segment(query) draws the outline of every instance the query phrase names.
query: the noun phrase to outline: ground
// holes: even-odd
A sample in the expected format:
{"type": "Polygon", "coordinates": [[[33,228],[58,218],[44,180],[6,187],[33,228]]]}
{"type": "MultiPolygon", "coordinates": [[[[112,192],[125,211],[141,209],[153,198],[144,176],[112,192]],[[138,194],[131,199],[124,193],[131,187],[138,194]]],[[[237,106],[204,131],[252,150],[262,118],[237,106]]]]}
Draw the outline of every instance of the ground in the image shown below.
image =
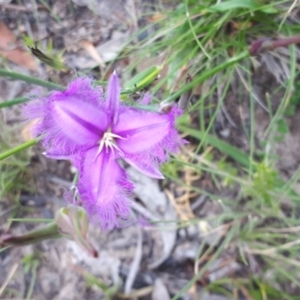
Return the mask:
{"type": "MultiPolygon", "coordinates": [[[[153,180],[128,167],[128,171],[136,186],[132,213],[154,221],[183,220],[212,217],[211,221],[202,221],[181,229],[164,221],[157,226],[128,226],[124,228],[103,232],[96,226],[91,226],[89,234],[91,242],[100,254],[98,258],[91,257],[74,242],[63,238],[17,248],[10,248],[1,252],[0,285],[6,287],[6,291],[0,290],[0,296],[9,299],[90,299],[107,299],[119,289],[115,299],[124,299],[127,292],[129,299],[169,299],[181,290],[194,276],[194,263],[198,256],[199,245],[204,245],[204,249],[217,248],[231,229],[231,225],[221,226],[212,218],[224,209],[222,204],[197,191],[193,192],[169,180],[153,180]],[[217,228],[214,232],[206,235],[213,228],[217,228]]],[[[23,1],[22,5],[14,1],[7,1],[0,5],[0,19],[17,38],[16,47],[22,45],[21,37],[26,33],[39,43],[41,49],[46,49],[52,42],[55,52],[64,50],[64,63],[72,70],[68,72],[53,72],[36,60],[36,70],[31,70],[26,65],[2,62],[12,70],[52,81],[65,85],[77,74],[87,73],[96,77],[106,63],[107,76],[115,68],[120,75],[131,62],[128,58],[120,59],[111,65],[110,61],[116,57],[136,30],[147,23],[146,14],[155,10],[152,1],[126,0],[121,1],[97,0],[93,5],[87,0],[60,1],[48,1],[50,12],[45,6],[34,1],[23,1]]],[[[1,234],[8,233],[21,234],[35,227],[32,223],[6,223],[7,216],[39,218],[52,218],[57,210],[65,204],[63,192],[71,186],[74,170],[69,162],[52,160],[45,157],[41,145],[32,148],[29,165],[24,173],[25,185],[18,198],[21,204],[17,212],[11,210],[16,199],[3,196],[1,200],[1,234]]],[[[225,141],[248,152],[250,148],[244,129],[250,126],[250,113],[245,101],[249,92],[245,86],[229,90],[224,103],[229,117],[220,116],[215,122],[215,131],[225,141]]],[[[203,288],[210,282],[235,274],[247,277],[249,270],[239,261],[236,249],[228,246],[200,280],[183,294],[182,299],[196,299],[225,300],[230,298],[213,293],[209,295],[203,288]]],[[[271,95],[274,112],[280,104],[283,93],[278,87],[278,80],[263,62],[253,73],[253,90],[258,100],[255,104],[255,143],[260,144],[264,139],[264,133],[269,123],[269,114],[259,102],[266,103],[266,95],[271,95]]],[[[299,111],[287,120],[290,130],[281,143],[276,144],[276,154],[280,157],[277,167],[283,177],[289,178],[300,162],[300,140],[297,127],[299,111]]],[[[235,199],[239,191],[225,187],[216,190],[211,178],[182,169],[182,175],[184,182],[204,191],[214,192],[216,196],[235,199]]],[[[20,128],[24,127],[19,106],[1,110],[1,126],[11,127],[15,135],[9,142],[17,144],[26,138],[26,133],[20,134],[20,128]]],[[[12,99],[31,92],[33,87],[19,81],[7,79],[0,77],[0,101],[12,99]]],[[[180,154],[181,159],[185,159],[194,148],[193,138],[186,137],[190,143],[180,154]]],[[[252,254],[252,270],[258,274],[261,270],[260,261],[252,254]]],[[[198,261],[199,270],[203,261],[198,261]]]]}

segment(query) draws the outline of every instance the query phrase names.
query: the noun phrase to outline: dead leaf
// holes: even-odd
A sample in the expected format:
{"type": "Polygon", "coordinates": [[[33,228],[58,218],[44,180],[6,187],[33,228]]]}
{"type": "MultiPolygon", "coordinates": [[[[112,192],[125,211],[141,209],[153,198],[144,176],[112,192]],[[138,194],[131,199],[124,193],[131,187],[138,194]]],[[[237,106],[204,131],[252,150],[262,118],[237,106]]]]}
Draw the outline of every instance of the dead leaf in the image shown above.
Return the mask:
{"type": "Polygon", "coordinates": [[[34,139],[34,137],[32,133],[32,129],[39,121],[39,119],[35,119],[31,121],[25,125],[21,132],[22,137],[25,142],[29,141],[33,139],[34,139]]]}
{"type": "Polygon", "coordinates": [[[251,22],[245,21],[247,22],[238,22],[232,21],[231,23],[234,29],[239,30],[237,31],[245,30],[253,26],[253,23],[251,22]]]}
{"type": "Polygon", "coordinates": [[[154,23],[160,21],[164,18],[165,18],[165,15],[158,12],[156,13],[155,13],[147,19],[149,20],[147,21],[154,23]]]}
{"type": "Polygon", "coordinates": [[[162,279],[158,278],[155,280],[154,287],[154,288],[152,292],[152,300],[159,300],[163,299],[166,300],[170,300],[170,297],[167,289],[162,279]]]}
{"type": "Polygon", "coordinates": [[[110,40],[96,47],[97,52],[103,58],[104,62],[110,62],[116,59],[116,58],[122,50],[127,44],[128,43],[129,35],[128,33],[123,33],[117,32],[112,35],[112,36],[110,40]]]}
{"type": "MultiPolygon", "coordinates": [[[[159,187],[158,181],[142,174],[133,168],[128,168],[128,172],[135,185],[135,194],[144,205],[146,209],[150,212],[150,215],[154,215],[153,221],[165,221],[176,220],[176,214],[173,208],[169,202],[164,192],[161,191],[159,187]]],[[[155,243],[152,257],[152,261],[148,266],[151,270],[161,265],[170,255],[175,244],[176,238],[176,229],[172,227],[167,229],[163,222],[152,229],[152,232],[155,243]]]]}
{"type": "Polygon", "coordinates": [[[80,42],[81,46],[86,50],[91,57],[92,58],[98,63],[100,67],[104,69],[105,68],[105,64],[104,61],[92,43],[86,40],[84,40],[80,42]]]}
{"type": "Polygon", "coordinates": [[[16,43],[16,39],[14,35],[10,30],[4,23],[0,21],[0,55],[4,57],[4,58],[13,62],[18,65],[28,69],[32,71],[37,71],[37,66],[35,61],[32,55],[29,53],[20,48],[16,43]]]}

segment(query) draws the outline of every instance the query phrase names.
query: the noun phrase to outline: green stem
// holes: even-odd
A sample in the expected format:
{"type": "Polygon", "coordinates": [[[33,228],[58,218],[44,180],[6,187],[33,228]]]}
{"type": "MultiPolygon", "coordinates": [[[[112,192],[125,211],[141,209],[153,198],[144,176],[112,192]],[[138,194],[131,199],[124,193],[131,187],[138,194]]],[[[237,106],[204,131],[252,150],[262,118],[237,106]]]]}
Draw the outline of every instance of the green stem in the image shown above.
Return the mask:
{"type": "Polygon", "coordinates": [[[0,103],[0,109],[5,107],[9,107],[14,105],[26,102],[30,99],[26,97],[18,97],[20,98],[15,98],[12,100],[7,101],[0,103]]]}
{"type": "Polygon", "coordinates": [[[46,81],[33,77],[25,75],[18,73],[5,70],[0,68],[0,76],[7,77],[13,79],[25,81],[25,82],[37,85],[51,89],[57,90],[61,90],[61,91],[65,90],[65,87],[51,82],[46,81]]]}
{"type": "Polygon", "coordinates": [[[35,139],[29,141],[17,146],[17,147],[10,149],[0,154],[0,161],[19,152],[24,150],[36,144],[37,142],[37,140],[33,140],[35,139]]]}
{"type": "Polygon", "coordinates": [[[39,263],[39,261],[35,260],[33,263],[32,271],[31,275],[31,279],[27,294],[26,300],[28,300],[32,299],[32,294],[34,289],[34,285],[36,280],[37,270],[39,263]]]}

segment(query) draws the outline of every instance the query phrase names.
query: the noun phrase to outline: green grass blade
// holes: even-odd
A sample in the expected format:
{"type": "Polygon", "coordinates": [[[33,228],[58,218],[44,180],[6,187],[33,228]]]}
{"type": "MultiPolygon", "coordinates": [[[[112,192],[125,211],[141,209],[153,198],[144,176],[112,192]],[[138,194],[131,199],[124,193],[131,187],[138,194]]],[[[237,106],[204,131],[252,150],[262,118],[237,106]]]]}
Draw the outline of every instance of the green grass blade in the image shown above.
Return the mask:
{"type": "Polygon", "coordinates": [[[51,82],[46,81],[33,77],[25,75],[15,72],[8,71],[4,69],[0,69],[0,76],[7,77],[12,79],[19,80],[32,84],[33,84],[51,89],[57,90],[61,90],[61,91],[65,90],[65,87],[51,82]]]}
{"type": "Polygon", "coordinates": [[[187,84],[181,89],[177,92],[172,95],[167,99],[166,98],[165,102],[173,101],[184,93],[198,85],[208,79],[212,76],[229,67],[233,65],[250,56],[249,51],[247,50],[236,56],[231,58],[224,63],[217,66],[211,69],[206,70],[202,75],[197,76],[194,80],[187,84]]]}
{"type": "MultiPolygon", "coordinates": [[[[205,137],[205,142],[211,145],[216,148],[223,153],[227,154],[229,156],[241,164],[245,167],[248,168],[252,165],[252,169],[255,169],[255,165],[251,163],[249,158],[247,154],[241,151],[237,148],[209,134],[208,133],[205,137]]],[[[204,137],[204,133],[201,132],[197,130],[184,126],[180,125],[179,128],[182,131],[189,134],[191,136],[200,140],[204,137]]]]}
{"type": "Polygon", "coordinates": [[[10,149],[0,154],[0,161],[19,152],[24,150],[36,144],[37,142],[37,140],[33,140],[35,139],[29,141],[17,146],[17,147],[10,149]]]}
{"type": "Polygon", "coordinates": [[[8,107],[23,103],[27,102],[28,100],[29,102],[29,98],[25,97],[20,97],[18,98],[17,98],[7,101],[0,103],[0,109],[6,107],[8,107]]]}

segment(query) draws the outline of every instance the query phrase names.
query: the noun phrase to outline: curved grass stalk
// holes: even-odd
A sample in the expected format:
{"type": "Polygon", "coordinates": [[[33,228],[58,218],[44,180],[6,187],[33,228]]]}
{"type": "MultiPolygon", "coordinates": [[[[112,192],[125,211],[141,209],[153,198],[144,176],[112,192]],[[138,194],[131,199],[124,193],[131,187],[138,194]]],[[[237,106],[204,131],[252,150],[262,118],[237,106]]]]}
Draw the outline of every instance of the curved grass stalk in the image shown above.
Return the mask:
{"type": "Polygon", "coordinates": [[[36,144],[37,142],[38,141],[34,139],[29,141],[17,146],[17,147],[10,149],[0,154],[0,161],[6,158],[24,150],[36,144]]]}
{"type": "Polygon", "coordinates": [[[0,103],[0,109],[6,107],[8,107],[19,104],[24,103],[30,100],[29,98],[25,97],[20,97],[7,101],[3,101],[5,102],[0,103]]]}

